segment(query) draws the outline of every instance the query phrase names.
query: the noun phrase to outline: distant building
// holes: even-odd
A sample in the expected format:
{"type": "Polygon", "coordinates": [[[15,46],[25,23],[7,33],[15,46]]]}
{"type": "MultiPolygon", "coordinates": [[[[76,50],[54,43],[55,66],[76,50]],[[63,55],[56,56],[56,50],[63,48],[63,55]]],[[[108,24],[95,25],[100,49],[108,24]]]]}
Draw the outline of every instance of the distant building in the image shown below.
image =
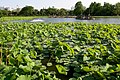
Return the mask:
{"type": "Polygon", "coordinates": [[[10,10],[10,8],[8,7],[0,7],[0,10],[10,10]]]}

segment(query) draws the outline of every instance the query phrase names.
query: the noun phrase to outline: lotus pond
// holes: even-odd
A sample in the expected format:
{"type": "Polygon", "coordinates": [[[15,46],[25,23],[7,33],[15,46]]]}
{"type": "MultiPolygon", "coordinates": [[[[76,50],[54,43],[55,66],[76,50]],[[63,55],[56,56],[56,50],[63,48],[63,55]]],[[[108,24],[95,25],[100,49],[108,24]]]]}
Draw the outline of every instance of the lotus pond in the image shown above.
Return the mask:
{"type": "Polygon", "coordinates": [[[89,24],[94,23],[98,23],[101,24],[99,23],[104,24],[120,24],[120,17],[118,16],[105,16],[107,17],[103,16],[105,17],[99,16],[92,16],[95,17],[95,20],[83,20],[72,18],[50,18],[47,16],[26,16],[28,17],[24,16],[12,16],[10,17],[4,17],[0,18],[0,23],[7,23],[12,22],[16,23],[14,22],[25,23],[38,23],[42,22],[47,23],[55,23],[68,22],[66,23],[71,22],[78,22],[91,23],[89,24]]]}
{"type": "Polygon", "coordinates": [[[0,79],[3,80],[120,80],[120,25],[106,24],[96,24],[74,23],[23,23],[9,23],[5,24],[0,24],[0,79]]]}

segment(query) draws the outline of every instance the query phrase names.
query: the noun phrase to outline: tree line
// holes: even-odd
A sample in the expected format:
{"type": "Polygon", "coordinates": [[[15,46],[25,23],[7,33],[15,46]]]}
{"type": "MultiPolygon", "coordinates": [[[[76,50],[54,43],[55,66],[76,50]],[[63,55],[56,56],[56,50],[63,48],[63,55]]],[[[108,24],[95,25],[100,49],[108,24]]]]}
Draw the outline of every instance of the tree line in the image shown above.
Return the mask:
{"type": "Polygon", "coordinates": [[[120,3],[116,3],[115,5],[109,4],[111,3],[104,2],[104,4],[102,7],[101,3],[92,2],[89,7],[90,8],[84,9],[86,10],[82,13],[87,15],[90,14],[93,16],[113,16],[120,15],[120,3]]]}
{"type": "Polygon", "coordinates": [[[50,7],[46,9],[47,8],[39,9],[41,10],[36,9],[35,10],[33,6],[26,6],[21,9],[19,8],[17,8],[11,11],[7,9],[1,10],[0,11],[0,16],[75,16],[84,15],[99,16],[111,16],[120,15],[120,4],[119,2],[114,5],[110,4],[111,3],[104,2],[104,4],[102,7],[101,3],[94,2],[93,1],[87,9],[85,6],[84,7],[81,1],[78,1],[75,5],[73,10],[68,10],[63,8],[59,9],[58,9],[54,7],[50,7]]]}
{"type": "Polygon", "coordinates": [[[34,7],[32,6],[26,6],[22,8],[23,9],[18,8],[14,10],[10,11],[11,10],[0,10],[0,15],[3,16],[69,16],[67,15],[71,16],[69,15],[73,16],[74,14],[73,15],[73,10],[68,10],[63,8],[59,9],[52,7],[50,7],[46,9],[45,8],[38,10],[39,9],[34,9],[34,7]]]}

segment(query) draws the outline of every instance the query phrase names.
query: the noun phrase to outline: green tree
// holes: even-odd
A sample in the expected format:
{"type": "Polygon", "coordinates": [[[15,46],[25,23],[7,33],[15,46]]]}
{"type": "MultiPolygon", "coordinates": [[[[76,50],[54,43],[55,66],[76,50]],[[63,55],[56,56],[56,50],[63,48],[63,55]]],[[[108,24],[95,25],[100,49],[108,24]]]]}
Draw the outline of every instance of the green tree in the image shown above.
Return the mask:
{"type": "Polygon", "coordinates": [[[74,11],[73,10],[69,10],[67,11],[69,16],[74,16],[74,11]]]}
{"type": "Polygon", "coordinates": [[[101,12],[102,7],[100,3],[92,2],[89,7],[89,8],[86,9],[85,13],[88,14],[92,15],[93,16],[98,16],[102,14],[100,14],[101,12]]]}
{"type": "Polygon", "coordinates": [[[57,9],[53,7],[51,8],[50,6],[47,10],[47,14],[53,16],[55,16],[57,12],[57,9]]]}
{"type": "Polygon", "coordinates": [[[58,11],[58,15],[61,16],[66,16],[68,13],[66,9],[62,8],[59,10],[58,11]]]}
{"type": "Polygon", "coordinates": [[[113,15],[114,5],[104,2],[104,5],[102,11],[102,15],[105,16],[112,16],[113,15]]]}
{"type": "Polygon", "coordinates": [[[27,7],[23,7],[19,13],[19,15],[28,16],[32,16],[34,11],[34,7],[30,6],[25,6],[27,7]]]}
{"type": "Polygon", "coordinates": [[[2,13],[0,9],[0,19],[2,17],[2,13]]]}
{"type": "Polygon", "coordinates": [[[7,10],[0,10],[0,15],[3,16],[8,16],[8,14],[9,14],[7,10]]]}
{"type": "Polygon", "coordinates": [[[33,15],[38,16],[39,14],[39,12],[36,8],[33,13],[33,15]]]}
{"type": "Polygon", "coordinates": [[[83,6],[81,1],[77,2],[75,5],[74,14],[77,16],[81,15],[85,9],[85,7],[83,6]]]}
{"type": "Polygon", "coordinates": [[[44,9],[44,8],[40,10],[39,14],[42,16],[47,16],[48,15],[47,10],[48,9],[44,9]]]}
{"type": "Polygon", "coordinates": [[[114,12],[116,15],[120,15],[120,2],[119,2],[115,4],[115,7],[114,12]]]}

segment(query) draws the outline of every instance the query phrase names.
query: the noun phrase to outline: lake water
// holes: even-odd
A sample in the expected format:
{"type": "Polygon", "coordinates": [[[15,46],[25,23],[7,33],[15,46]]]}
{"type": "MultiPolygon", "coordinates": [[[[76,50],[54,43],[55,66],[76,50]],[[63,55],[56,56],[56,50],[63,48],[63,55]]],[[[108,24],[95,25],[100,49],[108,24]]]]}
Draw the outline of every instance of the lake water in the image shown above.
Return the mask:
{"type": "Polygon", "coordinates": [[[73,18],[36,18],[32,20],[16,20],[11,22],[30,22],[34,23],[35,22],[39,22],[52,23],[66,22],[79,22],[92,23],[98,23],[111,24],[120,24],[120,18],[97,18],[94,20],[81,20],[73,18]]]}

